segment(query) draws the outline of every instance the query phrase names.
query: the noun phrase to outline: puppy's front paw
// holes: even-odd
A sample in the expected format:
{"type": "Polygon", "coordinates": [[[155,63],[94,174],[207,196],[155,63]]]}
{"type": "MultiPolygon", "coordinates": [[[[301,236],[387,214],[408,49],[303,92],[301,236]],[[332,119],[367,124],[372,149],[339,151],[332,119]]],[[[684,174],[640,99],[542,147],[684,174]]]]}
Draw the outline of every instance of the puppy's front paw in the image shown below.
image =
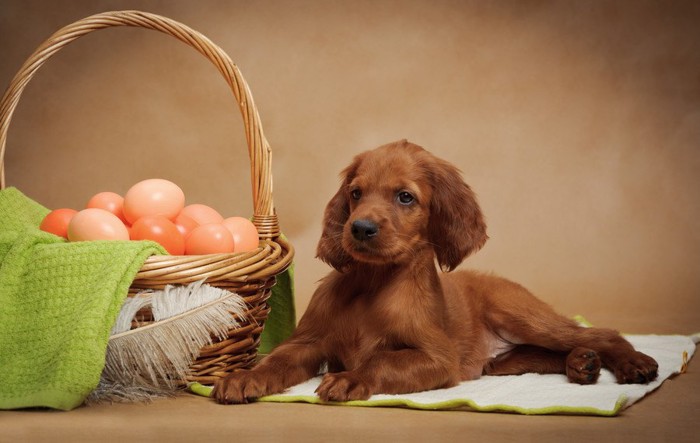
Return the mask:
{"type": "Polygon", "coordinates": [[[278,387],[276,381],[272,378],[263,373],[259,373],[253,370],[241,370],[235,372],[216,382],[211,396],[219,403],[224,404],[240,404],[245,403],[263,396],[283,391],[283,387],[278,387]]]}
{"type": "Polygon", "coordinates": [[[583,384],[582,385],[595,383],[599,377],[601,366],[601,360],[596,352],[590,349],[579,347],[571,351],[567,357],[566,362],[566,372],[568,380],[573,383],[583,384]]]}
{"type": "Polygon", "coordinates": [[[316,392],[321,399],[325,401],[330,401],[341,402],[353,400],[367,400],[372,394],[371,389],[368,383],[356,374],[348,371],[349,372],[331,373],[327,373],[323,378],[316,392]]]}

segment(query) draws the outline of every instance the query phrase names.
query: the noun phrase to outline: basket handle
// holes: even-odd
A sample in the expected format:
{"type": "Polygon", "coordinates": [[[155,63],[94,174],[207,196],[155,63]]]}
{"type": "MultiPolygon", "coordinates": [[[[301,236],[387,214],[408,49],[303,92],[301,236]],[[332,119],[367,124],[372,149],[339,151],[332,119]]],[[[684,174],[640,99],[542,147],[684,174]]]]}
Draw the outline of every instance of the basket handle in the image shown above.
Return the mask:
{"type": "Polygon", "coordinates": [[[75,22],[59,30],[38,47],[22,66],[11,82],[0,103],[0,189],[5,189],[4,158],[7,138],[10,122],[23,90],[39,68],[52,56],[66,45],[91,32],[105,28],[121,26],[133,26],[159,31],[172,36],[194,48],[211,61],[228,83],[237,101],[243,118],[250,159],[254,214],[253,221],[258,228],[261,238],[277,238],[280,234],[272,198],[271,150],[263,133],[262,125],[249,88],[237,67],[226,53],[202,34],[176,21],[154,14],[137,11],[114,11],[97,14],[75,22]]]}

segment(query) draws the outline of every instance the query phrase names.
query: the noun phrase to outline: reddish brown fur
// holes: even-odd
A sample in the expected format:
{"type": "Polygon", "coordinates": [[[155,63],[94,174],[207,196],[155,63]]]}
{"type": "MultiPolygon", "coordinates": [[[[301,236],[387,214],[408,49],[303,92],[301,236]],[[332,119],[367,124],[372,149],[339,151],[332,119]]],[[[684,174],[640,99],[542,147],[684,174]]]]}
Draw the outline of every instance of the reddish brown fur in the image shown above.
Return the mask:
{"type": "Polygon", "coordinates": [[[280,391],[315,376],[325,362],[329,368],[316,392],[325,401],[363,400],[376,393],[403,393],[454,386],[461,381],[475,379],[483,374],[566,373],[571,382],[586,384],[596,382],[601,366],[611,369],[620,383],[646,383],[656,378],[657,364],[652,358],[638,352],[615,331],[597,328],[584,328],[557,313],[518,284],[494,276],[468,271],[439,274],[434,260],[446,271],[452,270],[487,241],[485,222],[472,190],[463,182],[457,168],[404,140],[359,155],[343,173],[343,184],[327,206],[317,255],[336,269],[322,280],[294,334],[252,370],[235,372],[216,384],[213,395],[220,403],[240,403],[280,391]]]}

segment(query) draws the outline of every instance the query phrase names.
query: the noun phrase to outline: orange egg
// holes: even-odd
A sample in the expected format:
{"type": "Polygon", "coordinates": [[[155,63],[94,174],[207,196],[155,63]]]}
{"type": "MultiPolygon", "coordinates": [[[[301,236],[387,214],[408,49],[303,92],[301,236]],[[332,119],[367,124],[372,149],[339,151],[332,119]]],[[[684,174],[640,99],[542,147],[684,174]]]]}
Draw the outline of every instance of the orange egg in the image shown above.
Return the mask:
{"type": "Polygon", "coordinates": [[[124,214],[127,221],[132,224],[138,219],[145,216],[156,215],[161,215],[173,221],[184,207],[185,197],[182,189],[172,182],[162,179],[149,179],[139,182],[130,188],[125,195],[124,200],[124,214]]]}
{"type": "Polygon", "coordinates": [[[106,210],[114,214],[124,222],[126,222],[123,209],[124,205],[124,198],[113,192],[100,192],[91,197],[86,206],[86,208],[97,208],[106,210]]]}
{"type": "Polygon", "coordinates": [[[246,252],[257,249],[259,244],[259,236],[256,226],[249,220],[242,217],[230,217],[226,219],[221,223],[230,231],[233,237],[235,246],[234,248],[234,252],[246,252]]]}
{"type": "Polygon", "coordinates": [[[62,208],[51,211],[43,220],[40,225],[40,230],[51,233],[64,238],[68,238],[67,232],[69,223],[78,211],[67,208],[62,208]]]}
{"type": "Polygon", "coordinates": [[[185,254],[190,255],[200,255],[220,253],[231,253],[234,249],[234,242],[233,237],[228,229],[221,224],[205,224],[197,227],[189,234],[185,241],[185,254]]]}
{"type": "Polygon", "coordinates": [[[201,225],[208,224],[220,224],[224,220],[220,213],[214,209],[204,204],[192,204],[183,208],[181,213],[191,218],[201,225]]]}
{"type": "Polygon", "coordinates": [[[171,255],[183,255],[185,246],[184,237],[173,222],[162,216],[146,216],[138,219],[131,227],[130,234],[132,240],[151,240],[156,242],[163,246],[171,255]]]}
{"type": "Polygon", "coordinates": [[[184,214],[180,213],[174,220],[175,225],[180,232],[183,236],[183,239],[187,237],[191,231],[199,225],[195,220],[188,216],[184,214]]]}
{"type": "Polygon", "coordinates": [[[102,240],[129,240],[129,233],[123,222],[116,216],[110,212],[103,209],[93,208],[89,208],[81,211],[74,215],[68,226],[68,240],[73,241],[102,240]]]}

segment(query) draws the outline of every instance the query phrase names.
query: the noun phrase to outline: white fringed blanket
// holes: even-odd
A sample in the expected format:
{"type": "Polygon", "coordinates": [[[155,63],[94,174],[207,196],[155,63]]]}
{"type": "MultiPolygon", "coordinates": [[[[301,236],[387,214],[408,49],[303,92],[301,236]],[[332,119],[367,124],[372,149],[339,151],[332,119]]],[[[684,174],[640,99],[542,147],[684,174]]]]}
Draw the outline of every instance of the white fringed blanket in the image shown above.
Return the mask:
{"type": "MultiPolygon", "coordinates": [[[[636,349],[655,358],[659,364],[659,375],[657,380],[646,385],[636,384],[622,385],[617,383],[609,371],[603,370],[597,383],[593,385],[580,385],[569,383],[564,375],[552,375],[528,374],[517,376],[485,376],[478,380],[464,382],[453,388],[398,395],[375,395],[364,401],[352,401],[338,404],[352,406],[388,406],[430,410],[442,410],[462,408],[485,412],[496,411],[526,414],[568,414],[614,416],[660,386],[664,381],[675,374],[682,373],[700,341],[700,333],[692,336],[668,335],[626,335],[636,349]]],[[[284,393],[260,398],[265,402],[290,402],[323,403],[314,393],[322,377],[316,377],[289,389],[284,393]]],[[[190,386],[194,392],[208,396],[212,388],[200,386],[190,386]]]]}

